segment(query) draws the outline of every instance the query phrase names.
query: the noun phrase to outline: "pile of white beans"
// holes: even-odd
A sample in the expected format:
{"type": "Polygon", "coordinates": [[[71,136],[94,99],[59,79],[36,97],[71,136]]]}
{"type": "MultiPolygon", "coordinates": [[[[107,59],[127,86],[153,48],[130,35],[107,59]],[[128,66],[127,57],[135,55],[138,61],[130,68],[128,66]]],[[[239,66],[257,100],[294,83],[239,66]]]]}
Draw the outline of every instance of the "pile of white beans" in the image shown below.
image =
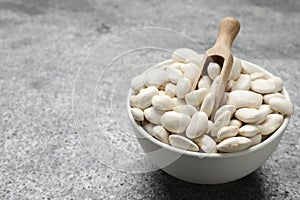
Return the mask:
{"type": "Polygon", "coordinates": [[[197,152],[213,153],[222,152],[236,152],[244,150],[261,142],[280,127],[285,117],[293,113],[293,105],[281,93],[283,82],[280,78],[271,76],[265,73],[251,69],[247,69],[239,59],[235,57],[229,81],[226,86],[226,91],[219,108],[215,113],[213,117],[211,116],[215,100],[215,95],[210,93],[210,89],[219,75],[221,70],[220,66],[215,63],[210,63],[199,81],[197,90],[191,91],[192,84],[197,77],[198,69],[203,57],[190,49],[182,48],[173,52],[172,59],[157,67],[147,71],[135,77],[131,82],[132,95],[130,96],[129,101],[133,118],[151,135],[162,142],[181,149],[197,152]]]}

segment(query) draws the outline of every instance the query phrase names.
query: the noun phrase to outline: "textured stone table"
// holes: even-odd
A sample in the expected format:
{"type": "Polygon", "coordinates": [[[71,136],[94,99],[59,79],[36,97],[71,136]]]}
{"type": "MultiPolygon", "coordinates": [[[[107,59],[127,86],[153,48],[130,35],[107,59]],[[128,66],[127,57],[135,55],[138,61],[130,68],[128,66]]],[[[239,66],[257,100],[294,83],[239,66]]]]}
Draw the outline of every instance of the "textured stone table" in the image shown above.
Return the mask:
{"type": "MultiPolygon", "coordinates": [[[[0,34],[1,38],[0,67],[0,108],[1,112],[0,165],[0,199],[40,199],[44,198],[59,199],[300,199],[300,182],[299,131],[300,117],[299,112],[300,86],[299,82],[300,72],[300,1],[269,1],[251,0],[240,2],[231,0],[223,3],[215,1],[186,1],[182,3],[171,1],[145,1],[141,2],[77,0],[52,1],[32,0],[0,0],[0,34]],[[112,34],[138,27],[163,27],[178,31],[191,37],[205,49],[210,47],[215,39],[218,20],[228,15],[236,17],[241,21],[242,28],[233,48],[234,55],[261,65],[284,80],[295,107],[295,113],[277,149],[263,166],[256,171],[240,180],[220,185],[195,185],[178,180],[159,170],[145,173],[130,173],[117,170],[104,164],[93,156],[74,121],[72,105],[72,94],[77,71],[92,48],[112,34]]],[[[99,61],[102,55],[98,55],[98,60],[89,59],[85,63],[86,74],[82,85],[77,89],[86,90],[95,87],[92,70],[101,68],[99,61]]],[[[101,122],[99,127],[108,132],[112,133],[116,130],[101,122]]],[[[115,69],[120,74],[127,72],[120,66],[115,69]]],[[[120,49],[133,44],[120,42],[120,49]]],[[[123,129],[130,128],[126,118],[123,129]]],[[[84,110],[89,105],[81,104],[79,109],[84,110]]],[[[111,49],[107,48],[106,54],[112,54],[111,49]]],[[[105,90],[110,84],[103,84],[105,90]]],[[[156,39],[149,37],[149,41],[156,39]]],[[[179,47],[185,45],[178,43],[179,47]]],[[[103,107],[100,102],[99,109],[103,107]]]]}

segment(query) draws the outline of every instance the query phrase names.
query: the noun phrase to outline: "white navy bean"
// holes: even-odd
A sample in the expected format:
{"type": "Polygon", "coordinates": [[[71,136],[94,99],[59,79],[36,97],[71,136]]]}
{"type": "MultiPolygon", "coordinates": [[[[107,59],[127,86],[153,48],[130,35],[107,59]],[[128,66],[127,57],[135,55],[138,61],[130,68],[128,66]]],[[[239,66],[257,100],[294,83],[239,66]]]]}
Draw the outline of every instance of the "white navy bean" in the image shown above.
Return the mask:
{"type": "Polygon", "coordinates": [[[196,151],[195,152],[199,151],[199,147],[192,141],[183,136],[174,134],[173,134],[169,136],[169,141],[171,145],[180,149],[192,151],[196,151]]]}
{"type": "Polygon", "coordinates": [[[208,126],[208,118],[206,114],[206,113],[199,111],[201,112],[196,112],[192,117],[190,123],[187,128],[186,131],[186,136],[191,139],[197,138],[198,137],[205,133],[206,130],[208,126]]]}

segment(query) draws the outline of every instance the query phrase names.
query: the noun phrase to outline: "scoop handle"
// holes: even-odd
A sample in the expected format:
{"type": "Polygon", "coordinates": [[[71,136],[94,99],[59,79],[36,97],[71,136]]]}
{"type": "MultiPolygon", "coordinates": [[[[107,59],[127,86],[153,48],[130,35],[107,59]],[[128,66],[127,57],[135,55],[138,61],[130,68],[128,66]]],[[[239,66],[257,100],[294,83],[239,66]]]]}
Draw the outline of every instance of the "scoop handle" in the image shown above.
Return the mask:
{"type": "Polygon", "coordinates": [[[224,50],[231,51],[231,47],[235,38],[237,35],[240,29],[240,24],[238,20],[232,17],[225,17],[227,18],[223,18],[220,22],[218,32],[218,36],[215,44],[214,47],[220,50],[222,49],[224,52],[224,50]]]}

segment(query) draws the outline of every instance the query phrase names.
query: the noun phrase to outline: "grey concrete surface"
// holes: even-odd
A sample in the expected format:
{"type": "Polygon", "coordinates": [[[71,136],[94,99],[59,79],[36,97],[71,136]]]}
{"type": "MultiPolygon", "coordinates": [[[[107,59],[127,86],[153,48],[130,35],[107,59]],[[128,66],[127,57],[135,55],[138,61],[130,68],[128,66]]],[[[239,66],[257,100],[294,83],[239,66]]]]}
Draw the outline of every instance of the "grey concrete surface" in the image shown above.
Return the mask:
{"type": "MultiPolygon", "coordinates": [[[[300,199],[300,182],[299,131],[300,117],[299,112],[300,86],[299,82],[300,72],[300,1],[270,1],[264,0],[226,1],[126,1],[66,0],[62,1],[22,0],[0,0],[0,39],[1,43],[0,60],[0,111],[1,115],[0,138],[0,199],[256,199],[300,199]],[[246,177],[230,183],[218,185],[195,185],[178,180],[159,170],[145,173],[130,173],[111,168],[95,158],[82,138],[86,136],[95,141],[97,137],[85,135],[74,122],[72,104],[72,93],[76,74],[83,60],[97,44],[112,34],[138,27],[161,27],[173,29],[191,37],[205,48],[209,48],[214,43],[218,21],[228,15],[238,17],[243,27],[233,47],[234,55],[261,65],[284,80],[295,107],[295,112],[285,133],[277,149],[262,167],[246,177]]],[[[81,92],[95,87],[94,69],[103,69],[101,61],[105,54],[86,60],[85,65],[85,73],[78,88],[81,92]]],[[[110,124],[100,123],[103,132],[114,132],[115,128],[110,128],[110,124]]],[[[118,66],[114,78],[125,72],[125,68],[118,66]]],[[[132,45],[135,41],[118,44],[121,49],[132,45]]],[[[106,91],[111,86],[108,79],[102,86],[106,91]]],[[[84,110],[89,104],[81,104],[74,108],[84,110]]],[[[130,127],[127,119],[123,123],[124,130],[130,127]]],[[[106,55],[113,54],[112,49],[108,48],[106,55]]],[[[103,109],[104,104],[98,103],[98,109],[103,109]]],[[[185,46],[176,41],[173,42],[179,46],[185,46]]],[[[150,37],[144,41],[156,40],[150,37]]],[[[121,108],[118,113],[125,113],[121,108]]]]}

